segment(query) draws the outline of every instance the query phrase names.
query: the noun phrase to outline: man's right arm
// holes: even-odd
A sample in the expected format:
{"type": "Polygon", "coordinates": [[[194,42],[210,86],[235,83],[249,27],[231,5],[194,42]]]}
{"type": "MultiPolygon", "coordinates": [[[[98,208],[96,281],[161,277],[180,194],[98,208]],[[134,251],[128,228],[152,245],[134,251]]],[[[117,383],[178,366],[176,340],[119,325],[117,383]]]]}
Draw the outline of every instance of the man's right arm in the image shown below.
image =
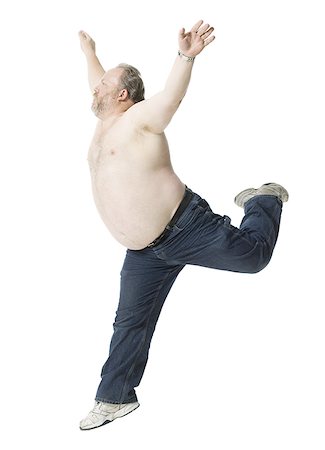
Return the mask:
{"type": "Polygon", "coordinates": [[[105,73],[105,71],[100,62],[96,54],[96,50],[95,43],[91,37],[84,31],[80,31],[79,34],[81,48],[84,53],[86,57],[88,74],[88,80],[90,89],[92,93],[97,85],[98,85],[101,79],[105,73]]]}

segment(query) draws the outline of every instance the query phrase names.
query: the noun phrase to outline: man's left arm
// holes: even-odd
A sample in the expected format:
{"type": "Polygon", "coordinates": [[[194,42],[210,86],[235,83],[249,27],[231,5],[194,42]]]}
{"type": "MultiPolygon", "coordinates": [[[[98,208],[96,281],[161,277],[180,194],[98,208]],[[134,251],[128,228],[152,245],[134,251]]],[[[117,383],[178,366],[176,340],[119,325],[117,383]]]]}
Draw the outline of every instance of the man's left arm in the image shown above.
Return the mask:
{"type": "Polygon", "coordinates": [[[186,33],[184,28],[179,31],[179,52],[166,83],[164,90],[155,95],[149,99],[136,104],[132,109],[135,115],[135,119],[138,125],[154,133],[159,134],[163,132],[177,110],[186,93],[190,81],[194,58],[209,44],[213,41],[215,37],[211,35],[214,29],[208,24],[203,24],[203,21],[198,21],[192,28],[190,32],[186,33]]]}

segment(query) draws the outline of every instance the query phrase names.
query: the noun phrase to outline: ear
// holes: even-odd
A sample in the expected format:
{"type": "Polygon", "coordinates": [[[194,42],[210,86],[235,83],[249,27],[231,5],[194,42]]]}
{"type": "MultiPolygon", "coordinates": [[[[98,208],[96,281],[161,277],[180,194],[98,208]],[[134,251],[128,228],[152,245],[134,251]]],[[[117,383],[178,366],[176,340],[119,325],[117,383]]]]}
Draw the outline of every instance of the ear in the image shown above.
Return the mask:
{"type": "Polygon", "coordinates": [[[127,89],[123,89],[119,92],[118,97],[118,101],[126,101],[128,98],[128,93],[127,89]]]}

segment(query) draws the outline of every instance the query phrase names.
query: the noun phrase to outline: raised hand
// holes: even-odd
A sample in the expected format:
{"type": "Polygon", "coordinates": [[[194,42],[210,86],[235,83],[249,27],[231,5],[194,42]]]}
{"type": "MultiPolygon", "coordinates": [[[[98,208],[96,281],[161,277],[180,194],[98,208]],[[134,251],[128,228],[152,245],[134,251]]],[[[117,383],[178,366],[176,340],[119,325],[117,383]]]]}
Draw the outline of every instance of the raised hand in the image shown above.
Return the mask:
{"type": "Polygon", "coordinates": [[[203,49],[215,39],[215,36],[210,36],[215,29],[208,24],[204,24],[202,19],[194,25],[190,31],[186,33],[184,28],[181,29],[179,33],[179,49],[183,54],[187,56],[194,57],[198,55],[203,49]]]}
{"type": "Polygon", "coordinates": [[[93,94],[95,88],[99,83],[101,79],[105,73],[105,71],[100,62],[96,54],[96,46],[94,40],[84,31],[79,31],[79,36],[81,48],[84,53],[86,57],[87,66],[88,70],[88,80],[90,89],[93,94]]]}
{"type": "Polygon", "coordinates": [[[96,50],[96,46],[94,40],[84,31],[80,31],[79,34],[81,48],[83,52],[84,52],[86,56],[90,54],[95,54],[96,50]]]}

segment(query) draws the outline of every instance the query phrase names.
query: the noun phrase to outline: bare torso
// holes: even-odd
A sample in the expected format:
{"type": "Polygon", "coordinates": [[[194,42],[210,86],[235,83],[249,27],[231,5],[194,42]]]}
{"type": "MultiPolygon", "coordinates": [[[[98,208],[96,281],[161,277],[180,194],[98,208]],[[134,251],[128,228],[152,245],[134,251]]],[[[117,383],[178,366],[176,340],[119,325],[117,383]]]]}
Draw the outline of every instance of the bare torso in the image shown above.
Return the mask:
{"type": "Polygon", "coordinates": [[[156,134],[134,127],[132,119],[132,115],[127,111],[113,121],[99,121],[89,150],[88,159],[91,173],[93,193],[96,205],[101,216],[108,229],[118,242],[130,249],[137,250],[144,248],[161,234],[182,200],[184,193],[185,187],[173,170],[170,159],[168,144],[164,133],[156,134]]]}

